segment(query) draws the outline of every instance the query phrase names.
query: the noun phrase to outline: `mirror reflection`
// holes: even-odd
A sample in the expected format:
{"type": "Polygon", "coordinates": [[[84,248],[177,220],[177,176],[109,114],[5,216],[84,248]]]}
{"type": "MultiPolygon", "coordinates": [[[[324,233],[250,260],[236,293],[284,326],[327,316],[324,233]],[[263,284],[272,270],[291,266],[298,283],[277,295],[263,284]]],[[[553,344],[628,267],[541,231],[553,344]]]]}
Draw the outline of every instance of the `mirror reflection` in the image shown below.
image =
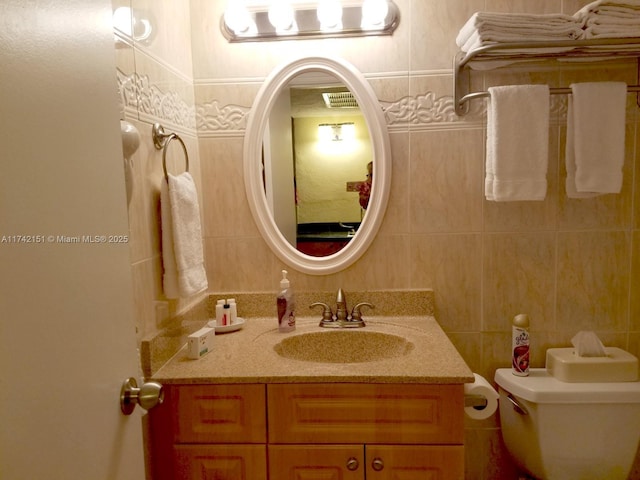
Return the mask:
{"type": "Polygon", "coordinates": [[[263,182],[266,201],[273,219],[284,238],[298,251],[314,257],[322,257],[336,253],[347,245],[361,226],[369,203],[373,176],[373,149],[367,122],[351,92],[335,78],[327,74],[308,72],[297,76],[282,89],[271,110],[263,140],[263,182]]]}

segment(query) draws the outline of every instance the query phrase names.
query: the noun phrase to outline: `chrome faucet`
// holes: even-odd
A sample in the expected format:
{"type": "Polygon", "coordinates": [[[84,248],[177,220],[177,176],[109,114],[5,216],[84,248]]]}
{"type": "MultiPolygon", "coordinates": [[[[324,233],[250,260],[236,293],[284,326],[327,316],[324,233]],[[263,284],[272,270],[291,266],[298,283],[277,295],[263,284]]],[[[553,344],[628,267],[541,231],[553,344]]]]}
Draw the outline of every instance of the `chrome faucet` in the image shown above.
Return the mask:
{"type": "Polygon", "coordinates": [[[317,306],[322,306],[323,310],[322,319],[319,325],[320,327],[339,328],[354,328],[363,327],[366,325],[362,318],[361,307],[366,306],[374,309],[373,305],[367,302],[362,302],[353,307],[351,314],[349,316],[345,295],[342,289],[339,288],[336,299],[336,313],[334,317],[333,313],[330,306],[322,302],[317,302],[310,305],[310,309],[317,306]]]}

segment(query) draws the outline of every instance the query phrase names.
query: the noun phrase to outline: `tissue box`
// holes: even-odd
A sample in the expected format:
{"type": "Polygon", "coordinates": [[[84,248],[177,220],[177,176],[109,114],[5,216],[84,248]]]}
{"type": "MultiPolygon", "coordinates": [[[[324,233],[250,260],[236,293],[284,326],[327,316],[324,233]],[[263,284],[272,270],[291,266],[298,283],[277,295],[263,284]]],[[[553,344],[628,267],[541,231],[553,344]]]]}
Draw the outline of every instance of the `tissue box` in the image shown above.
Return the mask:
{"type": "Polygon", "coordinates": [[[205,327],[188,336],[187,348],[188,350],[188,357],[192,359],[198,359],[205,355],[213,349],[213,341],[215,333],[215,329],[213,328],[205,327]]]}
{"type": "Polygon", "coordinates": [[[588,382],[629,382],[638,380],[638,359],[633,355],[621,349],[614,347],[605,347],[606,357],[581,357],[576,354],[573,347],[567,348],[549,348],[546,353],[546,368],[550,375],[561,381],[573,383],[588,382]]]}

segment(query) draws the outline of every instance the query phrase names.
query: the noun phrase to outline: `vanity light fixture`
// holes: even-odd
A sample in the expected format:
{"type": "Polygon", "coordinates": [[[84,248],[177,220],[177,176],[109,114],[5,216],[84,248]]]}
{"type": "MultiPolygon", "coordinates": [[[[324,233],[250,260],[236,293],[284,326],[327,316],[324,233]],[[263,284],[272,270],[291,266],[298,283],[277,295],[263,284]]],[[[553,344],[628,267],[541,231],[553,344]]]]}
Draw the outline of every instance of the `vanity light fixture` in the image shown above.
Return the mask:
{"type": "Polygon", "coordinates": [[[398,25],[400,17],[399,7],[391,0],[317,0],[313,1],[291,0],[228,0],[226,9],[221,21],[221,30],[228,42],[264,41],[294,39],[380,35],[391,35],[398,25]]]}
{"type": "Polygon", "coordinates": [[[353,122],[349,122],[345,123],[335,123],[331,124],[327,123],[320,124],[318,127],[319,142],[329,142],[336,141],[351,140],[355,138],[355,126],[353,122]]]}

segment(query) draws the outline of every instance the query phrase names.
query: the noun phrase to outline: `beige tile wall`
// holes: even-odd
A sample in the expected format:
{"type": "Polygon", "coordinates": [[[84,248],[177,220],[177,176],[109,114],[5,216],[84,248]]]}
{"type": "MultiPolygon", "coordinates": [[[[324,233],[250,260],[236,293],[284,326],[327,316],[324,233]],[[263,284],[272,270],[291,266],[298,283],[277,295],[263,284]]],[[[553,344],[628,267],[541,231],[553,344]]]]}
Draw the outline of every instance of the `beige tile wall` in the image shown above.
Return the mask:
{"type": "MultiPolygon", "coordinates": [[[[546,13],[559,11],[571,13],[589,2],[582,0],[395,0],[403,16],[393,37],[311,40],[292,42],[227,44],[217,27],[225,2],[207,0],[113,1],[151,10],[159,26],[158,37],[151,45],[128,44],[117,50],[123,85],[134,83],[142,98],[123,96],[123,116],[137,125],[145,137],[135,159],[136,189],[131,207],[132,253],[140,336],[155,334],[162,325],[156,314],[156,302],[162,300],[158,215],[161,154],[152,148],[148,131],[158,117],[183,134],[189,149],[202,196],[205,250],[210,289],[217,292],[269,292],[275,290],[283,264],[271,253],[255,226],[246,201],[242,172],[243,135],[247,114],[266,74],[285,60],[303,54],[334,54],[352,63],[368,77],[382,105],[393,106],[388,113],[394,167],[390,203],[378,237],[361,260],[343,272],[323,277],[290,272],[293,285],[300,291],[367,290],[434,288],[438,319],[473,370],[492,380],[494,369],[509,365],[510,322],[515,313],[528,312],[532,319],[533,367],[543,366],[545,348],[566,345],[578,329],[595,329],[605,342],[640,354],[640,165],[640,132],[634,95],[629,97],[623,193],[585,200],[569,200],[564,193],[564,152],[565,130],[562,99],[554,99],[554,115],[550,131],[549,192],[544,202],[488,203],[483,196],[485,116],[424,118],[410,108],[451,96],[451,59],[457,50],[453,38],[470,15],[479,10],[546,13]],[[169,102],[173,106],[165,110],[150,108],[148,98],[169,102]]],[[[467,478],[472,480],[517,478],[502,444],[496,417],[483,422],[467,422],[467,478]]],[[[614,78],[636,83],[636,67],[623,63],[541,72],[518,67],[474,79],[482,85],[541,82],[557,85],[572,81],[614,78]]],[[[170,311],[183,311],[197,299],[169,302],[170,311]]],[[[483,111],[481,100],[473,108],[483,111]]],[[[637,466],[633,478],[640,478],[637,466]]]]}
{"type": "MultiPolygon", "coordinates": [[[[195,104],[192,66],[190,8],[188,0],[113,0],[113,8],[128,7],[137,15],[150,20],[154,29],[151,41],[140,41],[116,30],[116,52],[122,119],[130,122],[138,129],[141,139],[139,148],[130,160],[133,168],[133,192],[129,201],[130,249],[134,287],[136,328],[139,341],[157,334],[173,314],[187,310],[201,300],[202,296],[170,301],[165,298],[162,289],[162,276],[160,210],[160,187],[163,176],[162,151],[156,150],[152,142],[151,130],[153,123],[160,122],[167,132],[177,132],[185,143],[189,156],[189,170],[198,185],[201,197],[199,145],[197,139],[195,125],[195,104]]],[[[173,141],[167,151],[167,171],[178,174],[184,170],[185,162],[178,141],[173,141]]]]}

